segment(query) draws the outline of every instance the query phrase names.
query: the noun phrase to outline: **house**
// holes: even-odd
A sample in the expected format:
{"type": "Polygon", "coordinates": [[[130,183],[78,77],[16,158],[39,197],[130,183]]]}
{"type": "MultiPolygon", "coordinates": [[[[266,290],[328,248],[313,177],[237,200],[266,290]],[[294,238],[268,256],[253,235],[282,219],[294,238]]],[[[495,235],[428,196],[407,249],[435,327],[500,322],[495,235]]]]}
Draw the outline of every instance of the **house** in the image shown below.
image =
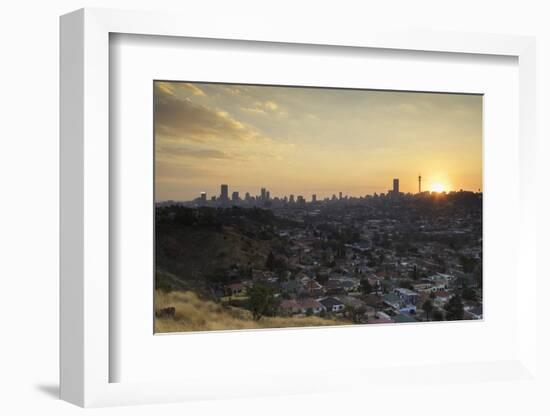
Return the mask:
{"type": "Polygon", "coordinates": [[[296,280],[288,280],[290,281],[282,282],[281,287],[282,291],[289,293],[297,293],[303,289],[302,283],[300,281],[296,280]]]}
{"type": "Polygon", "coordinates": [[[310,279],[305,283],[305,287],[308,292],[311,293],[318,291],[322,289],[322,285],[317,282],[316,280],[310,279]]]}
{"type": "Polygon", "coordinates": [[[342,282],[340,280],[334,279],[329,279],[325,285],[328,290],[342,290],[343,288],[342,282]]]}
{"type": "Polygon", "coordinates": [[[422,283],[417,283],[412,285],[415,291],[417,292],[421,292],[430,290],[433,286],[433,284],[429,282],[420,282],[422,283]]]}
{"type": "Polygon", "coordinates": [[[394,290],[394,293],[398,295],[403,302],[409,304],[413,304],[413,305],[417,303],[419,295],[418,293],[406,288],[398,288],[394,290]]]}
{"type": "Polygon", "coordinates": [[[426,279],[433,282],[434,283],[434,287],[440,287],[444,289],[448,289],[450,286],[451,280],[454,278],[450,275],[441,273],[437,273],[434,275],[430,276],[426,279]]]}
{"type": "Polygon", "coordinates": [[[229,294],[229,296],[235,296],[244,295],[246,291],[246,286],[242,283],[238,282],[240,283],[234,283],[227,286],[227,290],[229,294]]]}
{"type": "Polygon", "coordinates": [[[358,309],[359,308],[365,308],[366,306],[365,302],[355,297],[351,296],[339,296],[339,298],[338,298],[345,306],[354,308],[358,309]]]}
{"type": "Polygon", "coordinates": [[[295,279],[303,284],[304,284],[310,280],[310,277],[303,271],[301,271],[296,274],[295,279]]]}
{"type": "Polygon", "coordinates": [[[416,312],[416,306],[412,304],[407,304],[403,305],[398,309],[401,314],[415,314],[416,312]]]}
{"type": "Polygon", "coordinates": [[[327,311],[327,312],[336,313],[342,312],[345,308],[345,305],[337,298],[333,297],[330,297],[322,299],[319,302],[324,306],[327,311]]]}
{"type": "Polygon", "coordinates": [[[438,307],[442,307],[449,301],[452,296],[452,293],[448,291],[444,290],[442,291],[438,291],[436,293],[435,291],[436,295],[433,301],[433,304],[438,307]]]}
{"type": "Polygon", "coordinates": [[[312,314],[318,314],[322,312],[325,308],[323,304],[316,300],[311,298],[307,298],[299,300],[297,302],[301,312],[305,314],[306,313],[310,310],[314,313],[312,314]]]}
{"type": "Polygon", "coordinates": [[[283,299],[280,304],[279,307],[280,313],[283,315],[288,316],[302,312],[300,306],[296,300],[292,299],[283,299]]]}
{"type": "Polygon", "coordinates": [[[254,280],[263,279],[265,271],[256,269],[252,269],[251,274],[252,272],[252,279],[254,280]]]}
{"type": "Polygon", "coordinates": [[[377,276],[369,276],[367,279],[372,288],[372,291],[375,292],[381,292],[382,288],[381,280],[382,279],[377,276]]]}
{"type": "Polygon", "coordinates": [[[348,292],[356,291],[359,287],[359,283],[355,281],[350,279],[346,279],[341,282],[343,289],[348,292]]]}
{"type": "Polygon", "coordinates": [[[394,293],[383,294],[383,302],[394,309],[399,310],[402,304],[403,303],[401,297],[394,293]]]}
{"type": "Polygon", "coordinates": [[[331,295],[336,295],[345,294],[347,293],[343,287],[342,283],[340,281],[334,280],[329,280],[324,286],[324,287],[326,294],[331,295]]]}

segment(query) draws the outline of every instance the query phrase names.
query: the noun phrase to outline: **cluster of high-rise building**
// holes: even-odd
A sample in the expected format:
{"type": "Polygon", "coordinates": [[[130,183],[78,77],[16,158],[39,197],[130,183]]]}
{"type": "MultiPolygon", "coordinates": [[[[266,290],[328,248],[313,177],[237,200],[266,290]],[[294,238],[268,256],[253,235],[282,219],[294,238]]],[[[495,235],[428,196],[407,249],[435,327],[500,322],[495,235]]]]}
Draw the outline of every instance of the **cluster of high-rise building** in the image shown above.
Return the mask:
{"type": "MultiPolygon", "coordinates": [[[[305,204],[308,202],[304,196],[291,194],[287,196],[279,197],[272,197],[270,190],[261,186],[259,195],[252,195],[247,191],[243,197],[238,191],[229,192],[229,184],[220,184],[220,194],[217,196],[211,196],[208,201],[206,192],[201,192],[199,197],[194,201],[204,205],[209,204],[222,205],[238,204],[242,203],[252,205],[269,205],[275,203],[305,204]]],[[[388,190],[386,196],[394,198],[404,194],[400,190],[399,178],[394,178],[392,189],[388,190]]],[[[334,194],[330,197],[325,197],[322,201],[326,202],[330,201],[347,200],[352,198],[340,191],[338,195],[334,194]]],[[[314,204],[321,201],[317,199],[317,194],[312,194],[309,201],[314,204]]],[[[419,174],[418,179],[418,193],[422,193],[421,178],[419,174]]],[[[375,194],[372,196],[376,197],[379,195],[375,194]]]]}
{"type": "MultiPolygon", "coordinates": [[[[202,204],[215,203],[220,205],[240,203],[259,204],[267,204],[275,202],[286,203],[305,204],[307,201],[305,196],[291,194],[287,196],[279,197],[272,197],[270,190],[264,187],[261,188],[259,194],[254,196],[247,192],[246,192],[243,198],[239,192],[234,190],[229,198],[229,184],[220,184],[220,194],[217,196],[211,196],[208,201],[206,192],[201,192],[199,197],[194,201],[202,204]]],[[[317,195],[312,193],[310,202],[315,203],[317,202],[317,195]]],[[[340,192],[340,199],[342,199],[342,192],[340,192]]]]}

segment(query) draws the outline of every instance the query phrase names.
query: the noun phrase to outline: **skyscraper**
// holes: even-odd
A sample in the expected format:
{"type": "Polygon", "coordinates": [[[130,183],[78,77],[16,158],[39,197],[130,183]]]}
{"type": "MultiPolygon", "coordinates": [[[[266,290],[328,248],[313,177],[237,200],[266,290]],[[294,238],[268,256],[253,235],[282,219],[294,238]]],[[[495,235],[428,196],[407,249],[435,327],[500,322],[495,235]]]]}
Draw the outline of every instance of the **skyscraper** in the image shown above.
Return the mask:
{"type": "Polygon", "coordinates": [[[266,200],[266,188],[261,188],[261,200],[264,201],[266,200]]]}
{"type": "Polygon", "coordinates": [[[419,193],[423,192],[421,190],[421,176],[419,173],[418,180],[418,193],[419,193]]]}
{"type": "Polygon", "coordinates": [[[317,196],[316,194],[312,194],[311,202],[312,201],[314,204],[317,200],[317,196]]]}
{"type": "Polygon", "coordinates": [[[221,187],[221,191],[220,198],[222,201],[226,201],[229,199],[228,194],[228,185],[226,184],[222,184],[221,187]]]}
{"type": "Polygon", "coordinates": [[[398,178],[394,178],[393,181],[393,192],[395,195],[399,194],[399,180],[398,178]]]}
{"type": "Polygon", "coordinates": [[[239,197],[239,193],[238,191],[234,191],[232,194],[232,200],[233,202],[237,202],[241,199],[239,197]]]}
{"type": "Polygon", "coordinates": [[[201,202],[206,202],[207,195],[206,192],[201,192],[200,194],[200,198],[201,202]]]}

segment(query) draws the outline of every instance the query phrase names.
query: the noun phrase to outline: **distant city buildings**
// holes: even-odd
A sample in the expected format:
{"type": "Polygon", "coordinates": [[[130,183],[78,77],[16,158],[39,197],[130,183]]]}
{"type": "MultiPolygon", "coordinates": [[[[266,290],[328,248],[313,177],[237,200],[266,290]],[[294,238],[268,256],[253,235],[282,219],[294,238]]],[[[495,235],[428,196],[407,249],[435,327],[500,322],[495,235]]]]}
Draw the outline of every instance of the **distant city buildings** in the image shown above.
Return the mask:
{"type": "Polygon", "coordinates": [[[393,185],[392,189],[388,191],[388,196],[393,197],[391,198],[396,198],[400,196],[399,185],[399,178],[394,178],[393,181],[393,185]]]}
{"type": "Polygon", "coordinates": [[[228,201],[228,185],[226,184],[222,184],[221,186],[220,199],[223,201],[228,201]]]}
{"type": "Polygon", "coordinates": [[[398,178],[394,178],[393,181],[393,193],[395,194],[399,194],[399,180],[398,178]]]}
{"type": "MultiPolygon", "coordinates": [[[[250,192],[246,192],[243,199],[238,190],[234,191],[229,195],[229,184],[220,184],[220,197],[212,196],[208,199],[206,190],[199,193],[199,197],[190,202],[204,206],[225,206],[236,205],[270,207],[275,207],[287,204],[304,207],[307,203],[306,198],[302,195],[295,196],[294,194],[273,197],[269,189],[265,187],[260,187],[260,193],[253,197],[250,192]]],[[[316,193],[311,194],[311,204],[318,204],[320,200],[322,203],[335,203],[340,202],[344,204],[354,203],[354,201],[372,198],[388,198],[392,199],[410,197],[414,195],[419,195],[430,194],[429,191],[422,193],[422,178],[420,174],[418,177],[418,194],[408,193],[406,194],[400,191],[400,178],[393,178],[392,185],[392,189],[388,190],[386,194],[382,193],[356,197],[346,195],[341,191],[328,197],[319,200],[316,193]]],[[[461,188],[460,192],[464,192],[461,188]]],[[[454,191],[449,192],[454,194],[454,191]]]]}

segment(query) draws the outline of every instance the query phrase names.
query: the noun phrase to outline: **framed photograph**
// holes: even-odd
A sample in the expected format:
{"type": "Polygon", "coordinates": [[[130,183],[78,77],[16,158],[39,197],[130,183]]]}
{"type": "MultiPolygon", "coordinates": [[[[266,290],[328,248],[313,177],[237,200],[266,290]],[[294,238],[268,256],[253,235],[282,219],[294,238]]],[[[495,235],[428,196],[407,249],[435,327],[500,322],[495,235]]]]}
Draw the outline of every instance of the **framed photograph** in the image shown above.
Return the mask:
{"type": "Polygon", "coordinates": [[[82,407],[284,394],[319,393],[355,389],[384,390],[398,378],[406,389],[424,383],[511,381],[536,383],[536,322],[526,318],[536,313],[535,227],[534,202],[534,39],[502,35],[365,31],[328,36],[321,28],[308,33],[269,26],[234,35],[230,25],[210,28],[197,22],[182,27],[179,15],[87,9],[61,17],[61,397],[82,407]]]}
{"type": "Polygon", "coordinates": [[[254,85],[154,80],[155,185],[155,333],[175,332],[467,320],[482,320],[482,98],[480,94],[440,93],[254,85]]]}

